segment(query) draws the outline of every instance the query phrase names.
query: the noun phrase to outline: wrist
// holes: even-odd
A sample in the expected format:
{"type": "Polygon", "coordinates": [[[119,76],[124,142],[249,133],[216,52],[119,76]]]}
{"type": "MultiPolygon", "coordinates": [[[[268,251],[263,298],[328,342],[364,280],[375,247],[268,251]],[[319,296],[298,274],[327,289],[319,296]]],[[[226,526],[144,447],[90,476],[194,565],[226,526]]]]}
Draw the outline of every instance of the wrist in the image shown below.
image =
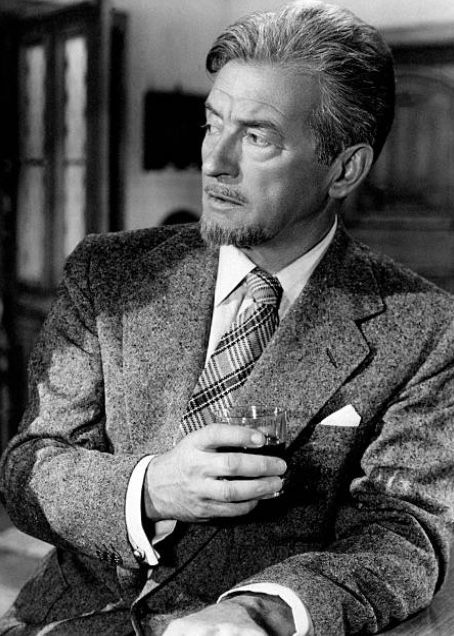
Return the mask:
{"type": "Polygon", "coordinates": [[[155,522],[163,519],[156,508],[152,491],[152,485],[154,482],[154,476],[158,457],[155,456],[150,459],[146,470],[144,482],[142,490],[142,511],[146,518],[155,522]]]}

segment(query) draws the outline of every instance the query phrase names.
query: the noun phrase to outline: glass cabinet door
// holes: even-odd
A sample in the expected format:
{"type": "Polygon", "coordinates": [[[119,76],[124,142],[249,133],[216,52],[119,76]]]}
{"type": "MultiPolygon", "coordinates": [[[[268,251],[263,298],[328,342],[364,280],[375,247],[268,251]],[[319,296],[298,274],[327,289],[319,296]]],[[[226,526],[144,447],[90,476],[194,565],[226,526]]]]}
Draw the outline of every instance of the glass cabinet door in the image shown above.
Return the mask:
{"type": "Polygon", "coordinates": [[[45,41],[22,47],[20,51],[19,66],[21,80],[19,110],[19,172],[17,214],[17,272],[20,280],[32,284],[41,283],[45,278],[46,233],[47,233],[46,212],[48,208],[48,197],[49,175],[47,169],[45,141],[46,137],[46,104],[47,47],[45,41]]]}
{"type": "Polygon", "coordinates": [[[64,256],[66,258],[86,233],[86,157],[87,123],[87,42],[85,37],[81,36],[67,38],[64,43],[64,78],[65,94],[64,105],[63,182],[63,246],[64,256]]]}

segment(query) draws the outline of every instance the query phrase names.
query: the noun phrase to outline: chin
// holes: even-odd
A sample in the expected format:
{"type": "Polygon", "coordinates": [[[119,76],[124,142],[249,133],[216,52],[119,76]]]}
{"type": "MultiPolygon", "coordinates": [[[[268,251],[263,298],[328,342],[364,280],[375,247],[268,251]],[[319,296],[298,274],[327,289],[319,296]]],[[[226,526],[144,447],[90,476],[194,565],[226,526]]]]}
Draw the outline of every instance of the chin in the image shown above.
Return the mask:
{"type": "Polygon", "coordinates": [[[202,215],[201,222],[201,234],[203,239],[207,244],[212,246],[231,245],[240,248],[246,248],[258,246],[274,238],[276,233],[267,228],[256,225],[250,225],[234,227],[226,227],[202,215]]]}

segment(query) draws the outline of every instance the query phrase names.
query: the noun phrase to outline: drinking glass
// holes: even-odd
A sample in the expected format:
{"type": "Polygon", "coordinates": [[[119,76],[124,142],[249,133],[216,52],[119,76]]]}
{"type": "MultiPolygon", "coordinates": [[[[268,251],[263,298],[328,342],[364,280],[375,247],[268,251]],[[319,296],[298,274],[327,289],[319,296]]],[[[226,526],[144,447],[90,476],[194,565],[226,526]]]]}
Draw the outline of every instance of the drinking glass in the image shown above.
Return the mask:
{"type": "Polygon", "coordinates": [[[248,427],[248,428],[260,430],[265,436],[265,443],[263,446],[251,448],[229,447],[222,447],[217,450],[226,452],[242,452],[260,455],[266,455],[284,458],[287,438],[287,415],[286,410],[278,407],[270,406],[246,405],[239,405],[226,408],[218,408],[214,413],[215,422],[248,427]]]}

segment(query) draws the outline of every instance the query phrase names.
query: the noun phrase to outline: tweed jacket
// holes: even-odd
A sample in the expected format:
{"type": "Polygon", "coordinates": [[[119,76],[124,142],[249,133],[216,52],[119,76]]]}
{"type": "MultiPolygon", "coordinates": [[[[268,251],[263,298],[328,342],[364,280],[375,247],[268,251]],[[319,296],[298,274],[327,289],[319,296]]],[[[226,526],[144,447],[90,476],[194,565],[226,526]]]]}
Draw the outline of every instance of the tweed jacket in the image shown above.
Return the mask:
{"type": "Polygon", "coordinates": [[[160,634],[171,617],[214,603],[220,594],[246,581],[279,583],[292,589],[309,609],[317,636],[373,633],[427,606],[446,576],[454,503],[454,357],[453,302],[452,296],[351,239],[340,225],[332,243],[299,299],[293,304],[240,392],[238,403],[274,404],[290,410],[289,472],[284,496],[263,502],[249,516],[200,524],[177,524],[177,531],[160,545],[161,562],[152,570],[135,558],[127,537],[124,503],[130,474],[143,456],[168,450],[179,437],[179,422],[204,363],[210,327],[219,250],[204,246],[196,226],[179,226],[87,237],[69,258],[58,297],[45,325],[30,362],[30,402],[19,431],[5,452],[1,468],[1,491],[10,515],[19,528],[57,546],[0,624],[1,635],[15,626],[14,634],[120,634],[137,633],[160,634]],[[361,419],[359,424],[345,416],[354,409],[361,419]]]}

